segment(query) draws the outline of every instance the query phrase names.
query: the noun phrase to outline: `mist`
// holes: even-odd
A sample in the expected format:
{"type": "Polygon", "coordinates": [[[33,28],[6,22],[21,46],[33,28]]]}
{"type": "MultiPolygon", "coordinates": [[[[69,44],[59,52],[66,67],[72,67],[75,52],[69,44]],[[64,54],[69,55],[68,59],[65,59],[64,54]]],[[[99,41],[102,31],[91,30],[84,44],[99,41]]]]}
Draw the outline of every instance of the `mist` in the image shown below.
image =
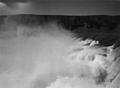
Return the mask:
{"type": "Polygon", "coordinates": [[[43,24],[45,25],[34,26],[31,24],[27,25],[19,24],[19,25],[13,22],[7,20],[8,22],[5,21],[4,25],[1,26],[1,29],[7,29],[1,31],[0,42],[0,88],[104,88],[108,87],[109,88],[113,86],[114,86],[114,84],[118,83],[119,78],[117,77],[119,72],[119,47],[118,47],[114,49],[115,45],[107,46],[100,46],[98,41],[90,39],[82,40],[82,36],[81,38],[76,38],[74,34],[61,26],[56,23],[58,22],[50,22],[43,24]],[[109,81],[115,78],[115,81],[109,81]],[[117,56],[117,60],[113,60],[116,58],[117,56]]]}

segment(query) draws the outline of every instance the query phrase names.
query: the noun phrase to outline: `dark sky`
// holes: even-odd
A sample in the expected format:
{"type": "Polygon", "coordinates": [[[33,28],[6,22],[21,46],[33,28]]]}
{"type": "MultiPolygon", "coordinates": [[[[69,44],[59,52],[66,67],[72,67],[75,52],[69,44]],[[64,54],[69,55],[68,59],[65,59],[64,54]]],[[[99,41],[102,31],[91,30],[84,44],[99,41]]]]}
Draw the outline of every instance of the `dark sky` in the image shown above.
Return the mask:
{"type": "Polygon", "coordinates": [[[57,1],[51,0],[52,1],[44,0],[46,1],[41,0],[41,1],[32,3],[28,2],[30,3],[19,3],[12,5],[8,5],[10,6],[2,5],[1,3],[0,8],[0,15],[7,14],[30,14],[28,13],[36,14],[40,14],[45,15],[43,14],[50,15],[120,15],[120,2],[116,1],[109,0],[103,1],[104,0],[100,1],[101,0],[93,1],[89,0],[91,1],[84,0],[86,1],[81,0],[81,1],[76,0],[72,0],[68,1],[68,0],[65,1],[61,0],[62,1],[58,0],[57,1]]]}

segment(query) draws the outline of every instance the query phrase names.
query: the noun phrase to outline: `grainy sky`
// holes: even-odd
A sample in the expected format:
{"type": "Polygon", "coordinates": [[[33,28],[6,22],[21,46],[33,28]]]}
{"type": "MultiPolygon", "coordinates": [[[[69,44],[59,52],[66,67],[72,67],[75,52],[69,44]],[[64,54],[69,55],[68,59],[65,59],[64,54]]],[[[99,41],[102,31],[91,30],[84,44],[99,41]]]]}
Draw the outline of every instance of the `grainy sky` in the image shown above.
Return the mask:
{"type": "Polygon", "coordinates": [[[18,3],[11,6],[1,5],[0,6],[0,15],[7,14],[22,14],[20,13],[29,14],[29,13],[36,14],[40,14],[45,15],[43,14],[50,15],[119,15],[120,13],[120,2],[116,1],[109,0],[103,1],[105,0],[100,1],[102,0],[92,1],[94,0],[87,1],[89,0],[81,1],[83,0],[79,1],[77,0],[73,1],[73,0],[68,1],[68,0],[65,1],[61,0],[63,1],[58,0],[56,1],[52,0],[50,1],[46,0],[44,1],[42,0],[36,3],[18,3]]]}

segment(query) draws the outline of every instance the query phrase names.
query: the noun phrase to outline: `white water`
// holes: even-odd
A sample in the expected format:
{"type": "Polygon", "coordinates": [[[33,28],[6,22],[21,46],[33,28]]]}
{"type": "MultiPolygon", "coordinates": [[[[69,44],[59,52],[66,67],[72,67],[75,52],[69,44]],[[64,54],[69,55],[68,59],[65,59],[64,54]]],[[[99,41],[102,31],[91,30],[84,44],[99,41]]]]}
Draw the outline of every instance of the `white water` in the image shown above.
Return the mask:
{"type": "MultiPolygon", "coordinates": [[[[110,65],[113,58],[111,58],[112,54],[110,54],[108,58],[106,58],[98,54],[108,53],[107,54],[111,53],[109,48],[107,52],[104,51],[103,48],[95,48],[94,45],[97,41],[91,42],[91,46],[85,46],[84,42],[89,42],[89,40],[83,41],[79,41],[72,38],[72,34],[69,32],[55,25],[48,26],[44,27],[38,27],[39,31],[39,35],[30,37],[22,36],[21,36],[23,32],[20,30],[26,30],[29,28],[25,27],[18,27],[18,31],[19,30],[16,34],[20,36],[9,38],[11,39],[0,39],[0,88],[102,88],[102,86],[98,85],[95,84],[95,80],[94,77],[98,76],[99,72],[98,73],[96,69],[100,68],[104,69],[105,68],[104,64],[105,65],[109,66],[110,65]],[[92,61],[93,57],[93,55],[96,59],[92,61]],[[78,49],[82,48],[83,48],[82,51],[78,49]]],[[[112,53],[116,52],[120,51],[119,50],[117,51],[113,51],[112,53]]],[[[103,47],[106,48],[108,47],[103,47]]],[[[110,71],[113,72],[115,71],[110,71]]]]}

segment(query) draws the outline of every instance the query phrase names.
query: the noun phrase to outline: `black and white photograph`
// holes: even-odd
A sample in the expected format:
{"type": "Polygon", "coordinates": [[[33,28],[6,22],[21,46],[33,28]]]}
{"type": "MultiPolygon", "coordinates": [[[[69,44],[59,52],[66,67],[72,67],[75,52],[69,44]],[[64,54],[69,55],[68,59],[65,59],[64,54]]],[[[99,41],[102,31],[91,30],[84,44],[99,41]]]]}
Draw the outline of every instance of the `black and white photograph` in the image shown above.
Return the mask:
{"type": "Polygon", "coordinates": [[[120,88],[120,0],[0,0],[0,88],[120,88]]]}

